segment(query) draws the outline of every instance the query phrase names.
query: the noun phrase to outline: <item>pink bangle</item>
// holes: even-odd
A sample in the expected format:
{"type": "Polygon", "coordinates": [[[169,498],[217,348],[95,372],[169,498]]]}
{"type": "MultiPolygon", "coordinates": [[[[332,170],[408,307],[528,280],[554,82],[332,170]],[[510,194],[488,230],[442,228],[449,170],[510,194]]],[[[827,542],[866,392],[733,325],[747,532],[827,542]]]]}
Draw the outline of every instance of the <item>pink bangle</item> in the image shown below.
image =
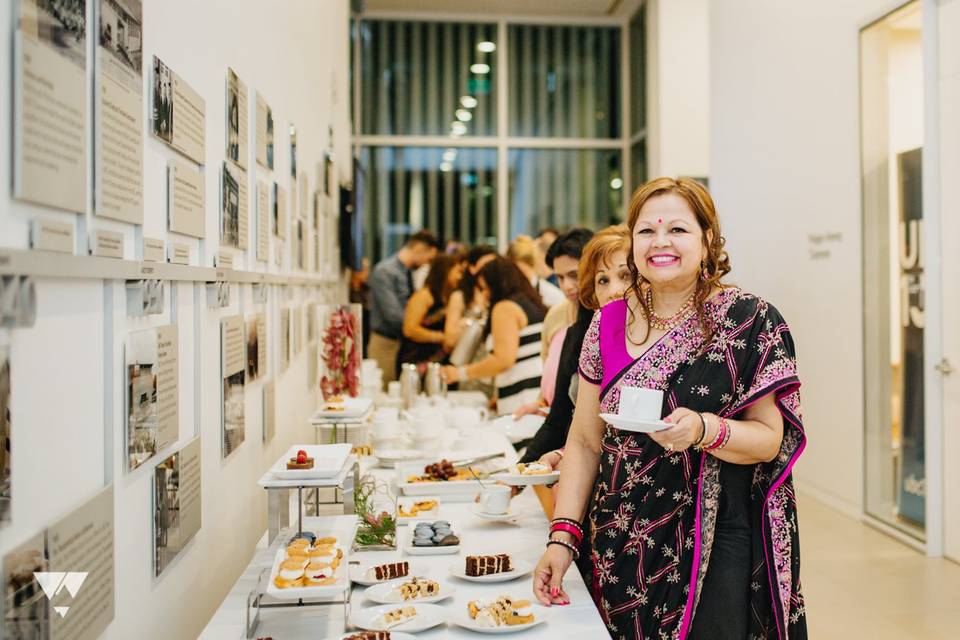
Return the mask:
{"type": "Polygon", "coordinates": [[[714,439],[703,450],[713,450],[721,447],[728,435],[729,430],[729,426],[725,418],[718,416],[718,431],[714,439]]]}
{"type": "Polygon", "coordinates": [[[577,546],[582,543],[583,536],[582,532],[578,527],[566,522],[554,522],[551,526],[550,531],[550,535],[556,532],[564,532],[570,534],[576,542],[577,546]]]}
{"type": "Polygon", "coordinates": [[[727,444],[729,440],[732,433],[732,426],[724,419],[724,425],[726,428],[726,432],[722,441],[716,449],[723,449],[727,444]]]}

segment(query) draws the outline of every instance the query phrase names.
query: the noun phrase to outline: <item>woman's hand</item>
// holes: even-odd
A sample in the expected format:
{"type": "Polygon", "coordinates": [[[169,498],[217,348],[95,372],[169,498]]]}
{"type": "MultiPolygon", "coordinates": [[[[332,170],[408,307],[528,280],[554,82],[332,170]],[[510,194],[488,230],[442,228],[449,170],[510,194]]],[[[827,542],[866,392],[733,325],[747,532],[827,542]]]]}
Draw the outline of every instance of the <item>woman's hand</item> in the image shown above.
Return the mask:
{"type": "Polygon", "coordinates": [[[545,415],[544,406],[538,401],[524,404],[513,413],[513,418],[515,421],[526,415],[545,415]]]}
{"type": "Polygon", "coordinates": [[[550,467],[551,471],[555,471],[559,466],[562,459],[562,455],[558,449],[547,453],[540,457],[538,461],[540,463],[550,467]]]}
{"type": "Polygon", "coordinates": [[[547,607],[553,604],[562,605],[570,604],[570,600],[562,586],[562,580],[573,559],[571,551],[559,545],[554,544],[548,546],[534,570],[533,591],[538,601],[547,607]]]}
{"type": "Polygon", "coordinates": [[[441,372],[443,379],[449,384],[453,384],[459,382],[459,372],[458,368],[452,365],[447,365],[441,368],[441,372]]]}
{"type": "Polygon", "coordinates": [[[703,424],[698,413],[686,408],[678,408],[662,420],[674,425],[666,429],[650,433],[651,438],[669,452],[678,452],[686,450],[696,442],[700,437],[703,424]]]}

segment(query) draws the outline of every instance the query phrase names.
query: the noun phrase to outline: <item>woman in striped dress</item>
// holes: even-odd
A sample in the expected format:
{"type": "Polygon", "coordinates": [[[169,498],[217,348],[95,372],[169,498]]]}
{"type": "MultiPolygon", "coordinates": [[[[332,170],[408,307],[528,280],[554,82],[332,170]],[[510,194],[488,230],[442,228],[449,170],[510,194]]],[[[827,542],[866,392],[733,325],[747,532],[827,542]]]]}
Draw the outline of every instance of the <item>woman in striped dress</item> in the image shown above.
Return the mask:
{"type": "Polygon", "coordinates": [[[497,257],[484,266],[478,275],[478,284],[489,300],[490,314],[488,344],[491,354],[479,362],[461,367],[447,366],[444,371],[448,383],[480,378],[494,378],[497,392],[497,412],[501,415],[509,415],[525,404],[537,400],[542,369],[540,336],[546,308],[534,288],[513,263],[502,257],[497,257]]]}

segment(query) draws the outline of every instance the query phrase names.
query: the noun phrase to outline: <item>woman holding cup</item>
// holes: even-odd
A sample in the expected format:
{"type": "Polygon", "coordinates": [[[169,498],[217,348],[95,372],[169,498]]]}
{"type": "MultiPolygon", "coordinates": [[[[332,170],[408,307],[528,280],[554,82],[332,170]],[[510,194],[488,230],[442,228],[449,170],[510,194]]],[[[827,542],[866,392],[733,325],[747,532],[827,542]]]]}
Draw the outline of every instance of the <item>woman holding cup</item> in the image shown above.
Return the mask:
{"type": "Polygon", "coordinates": [[[547,548],[534,573],[534,593],[545,605],[569,603],[561,579],[578,552],[588,503],[591,534],[589,542],[596,602],[614,638],[806,638],[806,623],[799,579],[799,539],[790,470],[805,445],[793,342],[786,322],[772,304],[720,281],[731,269],[713,202],[707,190],[693,180],[660,178],[642,185],[632,197],[627,224],[631,231],[631,285],[626,296],[597,311],[586,334],[580,360],[580,380],[575,413],[565,449],[561,481],[547,548]],[[646,434],[605,425],[600,413],[618,413],[625,418],[663,418],[667,427],[646,434]],[[653,415],[630,415],[629,402],[641,410],[657,395],[663,399],[653,415]]]}

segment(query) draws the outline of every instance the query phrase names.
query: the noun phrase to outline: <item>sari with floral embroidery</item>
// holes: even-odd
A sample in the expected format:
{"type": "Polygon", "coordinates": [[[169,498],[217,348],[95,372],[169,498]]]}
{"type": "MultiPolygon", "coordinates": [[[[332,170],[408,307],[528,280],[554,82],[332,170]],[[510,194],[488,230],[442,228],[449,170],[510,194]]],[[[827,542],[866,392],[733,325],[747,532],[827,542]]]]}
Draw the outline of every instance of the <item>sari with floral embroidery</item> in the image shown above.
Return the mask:
{"type": "MultiPolygon", "coordinates": [[[[726,288],[705,303],[714,334],[707,346],[696,315],[669,331],[637,359],[627,353],[625,330],[629,313],[625,300],[614,301],[596,313],[586,334],[580,360],[580,376],[600,387],[601,412],[617,413],[621,387],[630,386],[664,390],[663,416],[680,407],[736,419],[759,399],[772,393],[783,418],[784,430],[780,452],[772,462],[754,465],[749,489],[750,551],[751,562],[749,639],[806,639],[806,622],[799,577],[799,540],[791,470],[805,445],[793,342],[786,323],[774,306],[737,288],[726,288]]],[[[612,638],[687,638],[709,566],[721,493],[720,470],[726,462],[691,448],[677,453],[668,452],[645,434],[618,430],[608,425],[602,439],[599,474],[590,515],[594,594],[612,638]]]]}

